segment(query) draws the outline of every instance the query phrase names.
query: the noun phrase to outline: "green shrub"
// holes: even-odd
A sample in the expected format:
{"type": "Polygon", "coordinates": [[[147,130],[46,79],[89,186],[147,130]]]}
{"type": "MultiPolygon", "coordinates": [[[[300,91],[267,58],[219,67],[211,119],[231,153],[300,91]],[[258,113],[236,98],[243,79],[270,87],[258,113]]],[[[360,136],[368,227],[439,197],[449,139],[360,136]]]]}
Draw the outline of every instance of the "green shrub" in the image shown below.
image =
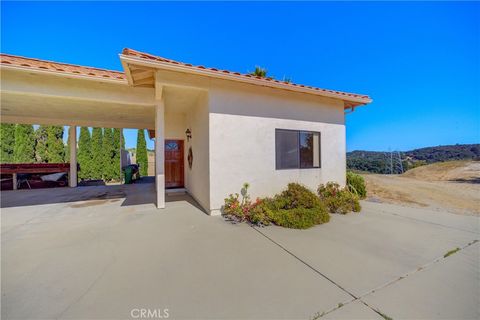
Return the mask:
{"type": "Polygon", "coordinates": [[[279,226],[290,228],[301,229],[306,229],[311,227],[315,225],[325,223],[329,221],[330,217],[327,211],[324,206],[318,206],[320,207],[308,208],[301,207],[289,209],[283,209],[272,211],[270,211],[270,217],[273,223],[279,226]]]}
{"type": "Polygon", "coordinates": [[[260,199],[257,199],[256,203],[252,206],[249,215],[249,222],[255,225],[261,226],[265,226],[270,225],[272,220],[268,213],[269,213],[268,207],[264,204],[264,200],[260,199]]]}
{"type": "Polygon", "coordinates": [[[277,225],[289,228],[305,229],[315,225],[325,223],[329,221],[330,217],[326,208],[315,194],[307,188],[297,183],[290,183],[284,191],[272,198],[263,199],[260,207],[264,212],[264,216],[268,218],[271,222],[277,225]]]}
{"type": "Polygon", "coordinates": [[[329,182],[325,185],[320,185],[317,191],[320,199],[325,205],[328,209],[330,213],[336,213],[345,214],[352,211],[355,212],[359,212],[361,208],[359,201],[359,197],[355,194],[351,193],[347,188],[343,189],[336,183],[332,182],[329,182]]]}
{"type": "Polygon", "coordinates": [[[364,179],[361,175],[348,171],[346,175],[346,177],[347,187],[350,192],[355,194],[361,199],[365,199],[367,194],[367,192],[366,187],[364,179]]]}
{"type": "Polygon", "coordinates": [[[321,206],[319,199],[314,193],[304,186],[300,184],[296,183],[289,183],[286,190],[283,191],[280,195],[275,197],[279,200],[284,201],[283,209],[288,209],[301,207],[308,208],[313,208],[321,206]]]}
{"type": "Polygon", "coordinates": [[[242,200],[239,194],[232,194],[226,199],[223,208],[223,215],[232,221],[237,222],[245,221],[252,224],[263,226],[273,223],[280,226],[291,228],[303,229],[311,227],[317,224],[321,224],[329,221],[330,217],[326,207],[314,193],[302,185],[295,183],[290,183],[283,192],[271,198],[258,199],[252,203],[247,192],[248,184],[245,184],[242,190],[242,200]]]}

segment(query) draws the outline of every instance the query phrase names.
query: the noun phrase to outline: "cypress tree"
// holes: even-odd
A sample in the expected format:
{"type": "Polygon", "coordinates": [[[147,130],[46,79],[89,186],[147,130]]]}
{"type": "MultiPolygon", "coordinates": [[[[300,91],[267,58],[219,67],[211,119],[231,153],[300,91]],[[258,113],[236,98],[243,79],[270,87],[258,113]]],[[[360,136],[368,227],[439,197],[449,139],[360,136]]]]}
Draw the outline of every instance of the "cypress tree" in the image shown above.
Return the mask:
{"type": "Polygon", "coordinates": [[[140,166],[140,172],[141,176],[147,176],[148,174],[148,158],[146,142],[144,129],[139,129],[137,135],[136,156],[136,161],[140,166]]]}
{"type": "Polygon", "coordinates": [[[64,158],[65,148],[63,142],[63,133],[64,129],[63,126],[47,126],[47,162],[52,163],[60,163],[64,162],[64,158]]]}
{"type": "Polygon", "coordinates": [[[103,153],[103,178],[105,181],[109,181],[113,179],[114,172],[112,171],[113,167],[113,147],[114,149],[113,142],[113,133],[111,128],[104,128],[103,143],[102,151],[103,153]]]}
{"type": "Polygon", "coordinates": [[[120,164],[120,129],[114,127],[113,132],[113,147],[114,145],[113,154],[112,168],[113,178],[116,179],[121,179],[120,164]]]}
{"type": "Polygon", "coordinates": [[[92,179],[102,179],[103,173],[103,153],[102,149],[103,147],[102,143],[103,137],[102,128],[93,128],[92,131],[91,149],[92,151],[92,163],[91,167],[92,171],[92,179]]]}
{"type": "Polygon", "coordinates": [[[91,164],[92,160],[91,147],[91,141],[90,132],[87,127],[81,127],[79,139],[78,144],[78,162],[80,165],[80,170],[78,173],[78,177],[82,179],[87,179],[91,178],[91,164]]]}
{"type": "Polygon", "coordinates": [[[1,123],[0,126],[0,147],[1,151],[0,156],[0,163],[10,163],[14,162],[14,157],[15,135],[15,124],[5,124],[1,123]]]}
{"type": "Polygon", "coordinates": [[[35,141],[36,139],[35,148],[35,154],[36,162],[42,163],[48,162],[47,147],[48,130],[48,126],[40,125],[35,132],[35,141]]]}
{"type": "Polygon", "coordinates": [[[35,148],[34,129],[32,125],[26,125],[21,124],[16,125],[15,129],[14,162],[17,163],[33,163],[35,160],[35,148]]]}
{"type": "Polygon", "coordinates": [[[64,162],[66,163],[70,162],[70,143],[69,130],[67,130],[67,142],[65,146],[65,150],[64,154],[65,154],[64,158],[64,162]]]}

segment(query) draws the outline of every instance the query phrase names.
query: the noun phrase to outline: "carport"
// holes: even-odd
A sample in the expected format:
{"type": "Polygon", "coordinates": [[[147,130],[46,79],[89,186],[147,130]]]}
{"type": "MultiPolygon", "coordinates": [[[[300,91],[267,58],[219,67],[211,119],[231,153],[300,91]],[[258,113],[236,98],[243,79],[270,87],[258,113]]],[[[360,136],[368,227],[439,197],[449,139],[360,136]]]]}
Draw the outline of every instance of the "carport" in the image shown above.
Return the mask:
{"type": "Polygon", "coordinates": [[[156,189],[157,193],[156,202],[158,208],[163,208],[165,204],[163,169],[164,113],[164,102],[160,92],[151,86],[138,85],[134,87],[128,84],[126,75],[121,72],[59,63],[2,54],[1,59],[1,123],[58,125],[69,125],[70,158],[69,187],[77,187],[76,132],[76,126],[146,129],[154,130],[156,138],[156,189]]]}

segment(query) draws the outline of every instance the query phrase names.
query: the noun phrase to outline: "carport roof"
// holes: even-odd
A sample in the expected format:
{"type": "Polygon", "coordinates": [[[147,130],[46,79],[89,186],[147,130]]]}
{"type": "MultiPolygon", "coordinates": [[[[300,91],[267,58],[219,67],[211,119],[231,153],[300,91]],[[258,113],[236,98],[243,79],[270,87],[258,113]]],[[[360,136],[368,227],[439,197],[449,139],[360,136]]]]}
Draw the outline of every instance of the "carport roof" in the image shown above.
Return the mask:
{"type": "Polygon", "coordinates": [[[123,72],[104,69],[70,64],[37,59],[18,56],[2,53],[0,56],[0,61],[2,66],[9,66],[18,68],[31,69],[40,71],[65,73],[75,75],[80,75],[97,78],[121,80],[125,81],[126,77],[123,72]]]}
{"type": "MultiPolygon", "coordinates": [[[[152,68],[174,70],[178,69],[183,72],[189,72],[200,75],[254,84],[255,85],[263,86],[323,96],[343,100],[345,104],[345,108],[352,108],[360,105],[369,104],[372,100],[368,95],[358,94],[326,89],[281,81],[271,78],[264,78],[242,73],[194,65],[173,60],[127,48],[125,48],[120,56],[125,69],[126,73],[118,71],[70,64],[37,59],[18,56],[7,54],[0,54],[0,65],[3,67],[9,67],[19,69],[53,73],[64,75],[68,75],[86,78],[128,82],[132,85],[137,86],[135,79],[132,80],[130,66],[139,63],[150,63],[148,66],[152,68]]],[[[151,78],[139,80],[148,86],[152,86],[153,74],[147,74],[151,78]]]]}

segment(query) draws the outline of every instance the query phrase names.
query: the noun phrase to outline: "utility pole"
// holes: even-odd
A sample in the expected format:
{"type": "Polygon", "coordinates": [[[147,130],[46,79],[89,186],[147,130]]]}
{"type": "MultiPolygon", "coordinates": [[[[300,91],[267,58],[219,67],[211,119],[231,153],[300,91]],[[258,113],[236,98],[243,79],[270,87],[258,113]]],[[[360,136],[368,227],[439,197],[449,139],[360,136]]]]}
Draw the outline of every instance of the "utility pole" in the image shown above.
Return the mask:
{"type": "Polygon", "coordinates": [[[403,166],[403,165],[400,152],[398,151],[397,150],[398,159],[400,166],[400,168],[401,172],[399,173],[403,174],[404,171],[403,166]]]}
{"type": "Polygon", "coordinates": [[[393,174],[393,151],[390,151],[390,174],[393,174]]]}

